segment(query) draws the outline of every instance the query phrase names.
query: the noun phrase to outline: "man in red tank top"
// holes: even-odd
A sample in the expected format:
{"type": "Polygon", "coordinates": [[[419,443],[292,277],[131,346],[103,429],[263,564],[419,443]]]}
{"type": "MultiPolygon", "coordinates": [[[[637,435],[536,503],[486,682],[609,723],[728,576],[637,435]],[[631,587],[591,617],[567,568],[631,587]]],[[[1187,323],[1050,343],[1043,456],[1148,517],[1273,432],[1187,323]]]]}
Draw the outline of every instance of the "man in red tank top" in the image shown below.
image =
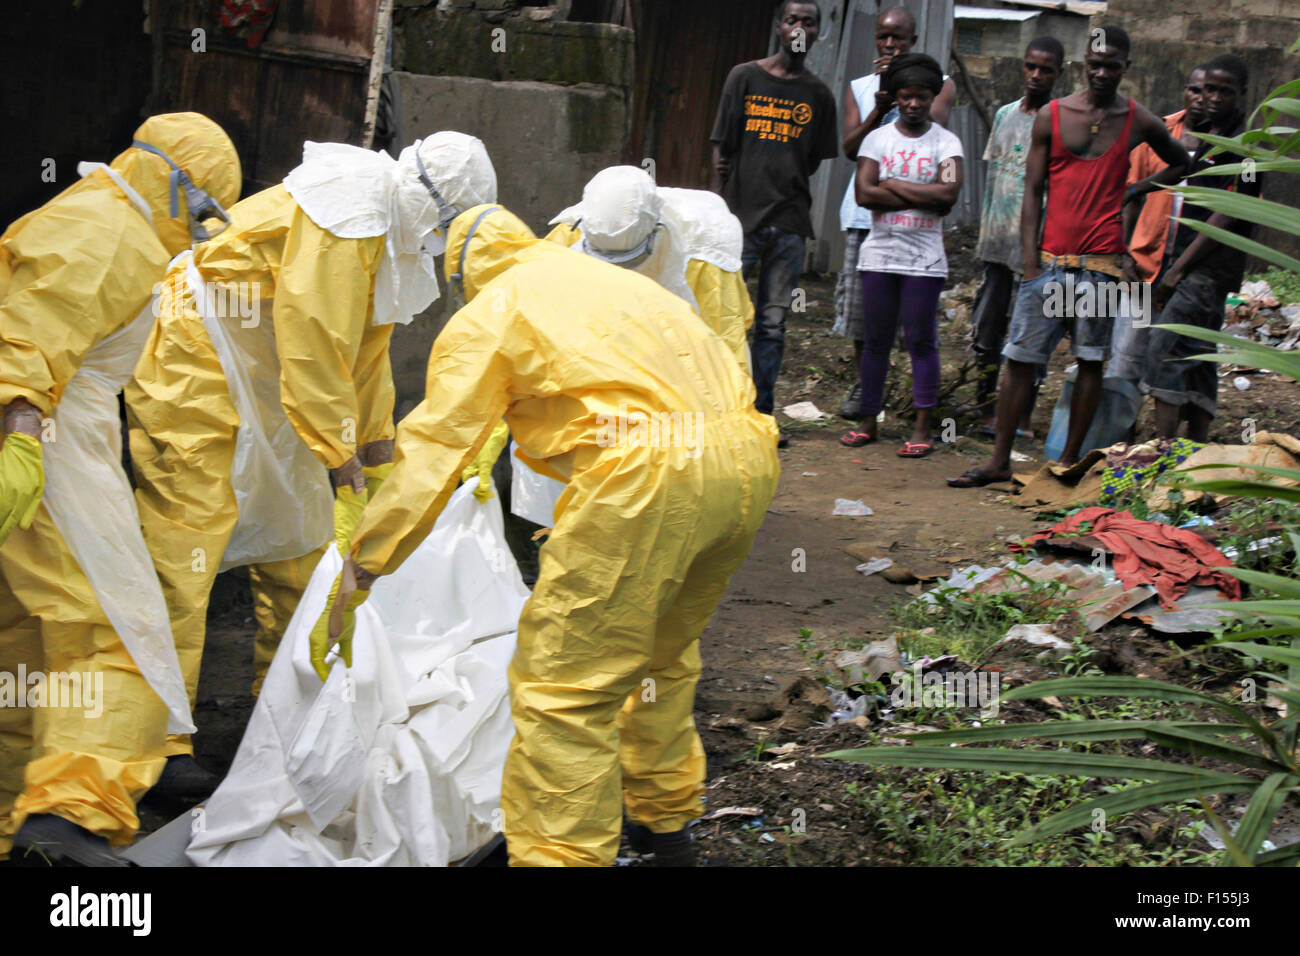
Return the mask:
{"type": "Polygon", "coordinates": [[[1130,37],[1117,26],[1093,29],[1084,59],[1087,88],[1052,103],[1035,118],[1027,161],[1021,221],[1024,272],[1006,345],[1007,375],[999,395],[997,440],[990,460],[947,482],[954,487],[977,487],[1011,478],[1010,455],[1016,425],[1032,400],[1035,364],[1046,364],[1061,337],[1069,333],[1078,371],[1070,408],[1069,434],[1060,460],[1066,465],[1076,463],[1101,397],[1103,370],[1116,322],[1131,322],[1134,309],[1127,292],[1143,285],[1126,245],[1136,218],[1122,215],[1124,203],[1161,183],[1177,183],[1191,163],[1186,152],[1170,135],[1162,120],[1137,103],[1116,94],[1129,63],[1130,37]],[[1125,192],[1130,151],[1147,142],[1169,168],[1125,192]]]}

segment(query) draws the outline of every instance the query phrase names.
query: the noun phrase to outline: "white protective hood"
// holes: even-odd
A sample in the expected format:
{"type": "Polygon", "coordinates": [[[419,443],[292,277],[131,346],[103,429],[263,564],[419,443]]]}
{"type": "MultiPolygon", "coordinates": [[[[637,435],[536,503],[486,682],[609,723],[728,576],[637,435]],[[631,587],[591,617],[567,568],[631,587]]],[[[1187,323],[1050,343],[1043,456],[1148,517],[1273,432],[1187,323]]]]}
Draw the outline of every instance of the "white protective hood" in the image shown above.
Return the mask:
{"type": "Polygon", "coordinates": [[[661,203],[661,217],[680,238],[688,259],[698,259],[710,263],[727,272],[737,273],[742,269],[743,228],[739,220],[730,210],[722,197],[710,191],[678,188],[660,187],[658,191],[661,203]]]}
{"type": "Polygon", "coordinates": [[[497,182],[494,169],[481,140],[462,133],[443,131],[404,149],[396,161],[386,154],[344,144],[305,142],[302,164],[289,173],[283,184],[313,223],[340,238],[387,237],[375,281],[373,324],[408,323],[440,295],[434,258],[444,247],[438,224],[444,212],[421,180],[416,152],[434,186],[447,204],[461,210],[496,201],[497,182]]]}
{"type": "Polygon", "coordinates": [[[561,212],[550,224],[578,225],[583,237],[578,247],[586,254],[616,264],[639,251],[653,233],[655,246],[649,256],[628,268],[655,281],[684,300],[698,313],[698,304],[686,281],[687,253],[680,234],[662,217],[659,191],[650,176],[638,167],[616,166],[598,172],[584,188],[582,202],[561,212]]]}

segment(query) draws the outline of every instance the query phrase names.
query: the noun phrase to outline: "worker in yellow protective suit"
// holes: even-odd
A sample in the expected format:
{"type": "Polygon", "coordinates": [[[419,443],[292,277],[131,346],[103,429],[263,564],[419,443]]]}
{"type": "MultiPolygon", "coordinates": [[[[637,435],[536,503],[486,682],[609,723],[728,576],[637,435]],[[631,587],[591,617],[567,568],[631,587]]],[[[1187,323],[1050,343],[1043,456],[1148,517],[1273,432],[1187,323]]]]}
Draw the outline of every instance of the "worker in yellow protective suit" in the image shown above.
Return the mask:
{"type": "Polygon", "coordinates": [[[708,191],[657,187],[646,171],[634,166],[615,166],[601,171],[585,186],[581,203],[566,210],[551,221],[555,227],[546,238],[650,277],[691,305],[700,317],[728,343],[743,369],[749,370],[748,330],[754,321],[754,310],[742,273],[743,229],[720,196],[708,191]]]}
{"type": "Polygon", "coordinates": [[[356,612],[375,576],[394,571],[428,534],[462,473],[503,415],[529,464],[568,483],[555,508],[556,527],[540,551],[540,576],[519,620],[517,650],[509,671],[515,735],[505,767],[502,801],[507,848],[513,865],[610,865],[618,851],[623,807],[638,839],[665,862],[693,861],[687,825],[701,815],[705,760],[691,713],[701,665],[698,638],[749,550],[776,487],[779,472],[772,419],[753,410],[754,386],[729,349],[684,303],[649,279],[535,237],[522,222],[498,205],[467,210],[450,228],[445,268],[468,302],[446,325],[431,351],[425,400],[399,425],[393,474],[367,505],[329,606],[312,633],[312,659],[323,669],[328,646],[336,639],[346,664],[356,612]]]}
{"type": "MultiPolygon", "coordinates": [[[[440,132],[405,149],[398,159],[344,144],[306,143],[303,162],[279,184],[244,200],[231,210],[232,225],[224,234],[172,264],[162,287],[159,321],[126,394],[141,523],[167,599],[176,645],[191,702],[197,693],[210,589],[219,570],[248,565],[258,626],[254,656],[257,691],[305,586],[331,535],[342,551],[367,498],[392,467],[394,388],[388,351],[394,322],[408,322],[439,296],[433,256],[441,250],[444,229],[460,209],[496,199],[496,175],[481,141],[461,133],[440,132]]],[[[217,782],[194,762],[189,736],[170,737],[166,752],[188,781],[167,796],[200,800],[217,782]]]]}
{"type": "Polygon", "coordinates": [[[234,146],[218,125],[196,113],[154,115],[137,129],[134,143],[108,165],[84,163],[78,168],[84,177],[0,235],[0,398],[7,435],[0,456],[0,816],[0,859],[14,846],[89,865],[124,865],[108,847],[128,843],[139,828],[135,802],[163,773],[165,732],[193,727],[163,599],[145,547],[121,459],[118,393],[130,375],[154,321],[150,298],[171,257],[203,238],[239,196],[242,170],[234,146]]]}

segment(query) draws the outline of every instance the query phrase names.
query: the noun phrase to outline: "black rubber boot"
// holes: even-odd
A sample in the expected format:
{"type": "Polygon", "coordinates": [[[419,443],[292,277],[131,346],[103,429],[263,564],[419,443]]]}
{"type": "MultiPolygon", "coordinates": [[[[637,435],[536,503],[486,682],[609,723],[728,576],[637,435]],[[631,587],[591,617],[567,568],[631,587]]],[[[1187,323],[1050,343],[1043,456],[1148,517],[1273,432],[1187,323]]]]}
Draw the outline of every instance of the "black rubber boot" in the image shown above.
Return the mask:
{"type": "Polygon", "coordinates": [[[93,834],[80,826],[53,814],[36,814],[28,817],[13,838],[14,849],[45,856],[54,861],[62,861],[88,867],[129,867],[131,863],[112,852],[106,838],[93,834]]]}
{"type": "Polygon", "coordinates": [[[164,770],[156,784],[147,793],[145,799],[152,805],[162,804],[192,806],[208,798],[220,782],[220,778],[204,769],[190,754],[168,756],[164,770]]]}
{"type": "Polygon", "coordinates": [[[643,825],[629,822],[624,824],[629,847],[640,856],[651,857],[651,865],[666,867],[696,867],[696,859],[693,843],[693,838],[687,827],[668,833],[655,833],[643,825]]]}

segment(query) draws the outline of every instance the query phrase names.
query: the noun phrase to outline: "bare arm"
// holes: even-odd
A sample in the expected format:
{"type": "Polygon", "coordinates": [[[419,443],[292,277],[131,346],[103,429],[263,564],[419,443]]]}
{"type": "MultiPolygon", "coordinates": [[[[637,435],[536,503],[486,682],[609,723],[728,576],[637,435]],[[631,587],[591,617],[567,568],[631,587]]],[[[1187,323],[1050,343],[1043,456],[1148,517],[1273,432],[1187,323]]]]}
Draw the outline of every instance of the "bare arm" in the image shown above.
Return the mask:
{"type": "Polygon", "coordinates": [[[893,105],[893,97],[883,91],[876,92],[875,103],[865,119],[861,117],[858,105],[850,87],[846,95],[845,116],[843,128],[844,148],[845,156],[852,160],[856,159],[863,140],[867,134],[879,126],[882,119],[893,105]]]}
{"type": "MultiPolygon", "coordinates": [[[[1191,171],[1191,157],[1179,141],[1172,137],[1163,120],[1157,117],[1144,107],[1138,106],[1139,115],[1134,119],[1138,120],[1140,141],[1150,145],[1157,155],[1168,165],[1168,169],[1161,171],[1157,177],[1167,174],[1173,178],[1163,182],[1176,182],[1191,171]]],[[[1135,142],[1130,142],[1130,149],[1139,144],[1135,142]]]]}
{"type": "Polygon", "coordinates": [[[1039,109],[1032,128],[1030,149],[1026,160],[1025,183],[1021,215],[1022,260],[1023,278],[1027,280],[1037,276],[1041,271],[1039,264],[1038,245],[1047,172],[1051,130],[1051,109],[1039,109]]]}
{"type": "Polygon", "coordinates": [[[954,81],[949,77],[945,82],[940,92],[931,105],[931,117],[934,122],[946,128],[955,104],[956,90],[954,81]]]}
{"type": "Polygon", "coordinates": [[[951,157],[941,163],[935,183],[917,184],[898,179],[888,179],[882,186],[899,196],[907,203],[907,207],[925,210],[945,215],[955,203],[960,192],[962,176],[962,160],[957,157],[951,157]]]}
{"type": "Polygon", "coordinates": [[[710,190],[721,195],[730,173],[730,159],[723,156],[719,145],[715,144],[712,151],[713,160],[710,181],[710,190]]]}
{"type": "Polygon", "coordinates": [[[876,160],[860,156],[855,182],[855,194],[857,203],[875,213],[905,209],[910,207],[899,195],[879,185],[879,166],[876,160]]]}

